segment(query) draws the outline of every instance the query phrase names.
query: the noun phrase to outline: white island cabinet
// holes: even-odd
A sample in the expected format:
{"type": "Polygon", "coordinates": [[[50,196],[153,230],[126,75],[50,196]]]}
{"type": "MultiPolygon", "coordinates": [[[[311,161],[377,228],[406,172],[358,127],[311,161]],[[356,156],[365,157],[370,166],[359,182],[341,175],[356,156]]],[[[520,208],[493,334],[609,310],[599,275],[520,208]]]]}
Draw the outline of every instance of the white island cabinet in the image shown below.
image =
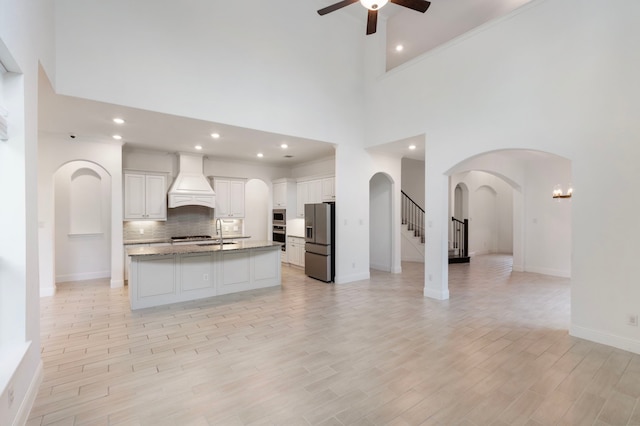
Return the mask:
{"type": "Polygon", "coordinates": [[[242,241],[234,244],[227,244],[221,247],[217,244],[200,245],[196,244],[179,246],[155,247],[141,247],[127,250],[132,259],[129,283],[129,297],[132,310],[216,296],[231,293],[266,287],[279,286],[281,282],[280,257],[280,244],[271,242],[242,241]]]}

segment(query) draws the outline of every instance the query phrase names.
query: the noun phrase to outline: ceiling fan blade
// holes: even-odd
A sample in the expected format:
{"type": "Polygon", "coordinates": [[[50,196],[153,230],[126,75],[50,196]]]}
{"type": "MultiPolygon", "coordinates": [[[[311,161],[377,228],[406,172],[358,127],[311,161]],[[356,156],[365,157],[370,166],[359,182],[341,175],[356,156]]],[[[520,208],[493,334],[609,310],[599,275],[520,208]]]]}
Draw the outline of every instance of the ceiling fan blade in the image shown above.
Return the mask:
{"type": "Polygon", "coordinates": [[[430,6],[431,2],[424,0],[388,0],[392,3],[402,6],[424,13],[430,6]]]}
{"type": "Polygon", "coordinates": [[[367,28],[366,33],[368,35],[372,34],[376,32],[377,22],[377,10],[368,10],[367,28]]]}
{"type": "Polygon", "coordinates": [[[329,6],[321,9],[317,11],[319,15],[324,15],[354,3],[356,3],[360,0],[344,0],[329,6]]]}

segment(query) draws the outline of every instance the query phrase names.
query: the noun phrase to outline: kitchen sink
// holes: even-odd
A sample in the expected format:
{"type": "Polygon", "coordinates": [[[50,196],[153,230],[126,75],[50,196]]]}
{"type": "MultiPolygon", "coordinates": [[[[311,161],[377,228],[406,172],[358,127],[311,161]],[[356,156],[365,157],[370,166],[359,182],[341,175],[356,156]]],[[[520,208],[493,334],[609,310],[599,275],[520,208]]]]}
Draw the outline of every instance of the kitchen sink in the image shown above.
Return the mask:
{"type": "MultiPolygon", "coordinates": [[[[199,246],[207,246],[220,245],[220,243],[218,242],[212,242],[208,243],[204,243],[196,244],[199,246]]],[[[226,241],[222,243],[224,245],[237,244],[237,242],[233,241],[226,241]]]]}

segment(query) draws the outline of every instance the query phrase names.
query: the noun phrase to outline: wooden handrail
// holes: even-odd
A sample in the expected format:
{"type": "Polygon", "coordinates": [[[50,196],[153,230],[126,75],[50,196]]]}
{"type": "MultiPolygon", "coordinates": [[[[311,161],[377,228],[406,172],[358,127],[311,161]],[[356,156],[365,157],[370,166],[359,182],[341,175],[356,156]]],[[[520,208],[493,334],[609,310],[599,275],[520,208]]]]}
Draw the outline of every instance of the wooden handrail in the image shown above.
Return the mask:
{"type": "Polygon", "coordinates": [[[405,197],[423,213],[425,213],[425,210],[420,207],[415,201],[402,190],[401,189],[401,194],[405,197]]]}

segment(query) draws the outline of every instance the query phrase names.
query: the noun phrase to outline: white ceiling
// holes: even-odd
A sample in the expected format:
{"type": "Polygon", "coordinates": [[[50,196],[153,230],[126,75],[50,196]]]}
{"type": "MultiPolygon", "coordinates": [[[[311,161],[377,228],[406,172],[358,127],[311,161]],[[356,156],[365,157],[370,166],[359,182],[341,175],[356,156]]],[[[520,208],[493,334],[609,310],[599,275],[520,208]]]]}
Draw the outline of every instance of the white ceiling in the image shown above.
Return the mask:
{"type": "Polygon", "coordinates": [[[255,162],[279,167],[289,166],[335,156],[334,145],[328,143],[199,120],[55,94],[45,74],[41,72],[39,98],[39,130],[44,133],[60,135],[70,139],[72,134],[76,143],[90,142],[116,142],[112,137],[115,134],[121,135],[125,149],[148,149],[169,152],[190,152],[243,162],[255,162]],[[124,119],[126,124],[117,125],[112,120],[117,117],[124,119]],[[213,132],[220,134],[220,139],[214,139],[210,136],[213,132]],[[195,149],[195,145],[202,145],[202,150],[195,149]],[[283,143],[288,145],[287,149],[280,148],[283,143]],[[264,154],[262,158],[257,157],[258,152],[264,154]]]}
{"type": "MultiPolygon", "coordinates": [[[[111,135],[118,134],[122,135],[125,149],[150,149],[171,152],[197,152],[207,155],[236,161],[261,163],[273,166],[289,166],[334,156],[334,146],[328,143],[198,120],[65,96],[55,95],[45,75],[41,76],[39,126],[40,132],[67,136],[74,134],[76,143],[91,141],[107,142],[113,140],[111,135]],[[127,121],[124,125],[117,125],[111,120],[119,116],[127,121]],[[215,140],[209,135],[215,132],[222,136],[215,140]],[[284,142],[289,146],[286,150],[280,147],[284,142]],[[201,152],[195,149],[196,144],[202,146],[201,152]],[[262,158],[257,157],[258,152],[264,154],[262,158]]],[[[490,20],[506,14],[531,0],[433,0],[429,10],[424,14],[390,3],[380,11],[379,27],[387,20],[387,69],[391,69],[420,55],[490,20]],[[395,52],[395,46],[400,43],[405,46],[401,53],[395,52]]],[[[424,160],[424,137],[414,137],[376,147],[375,151],[397,156],[424,160]],[[412,151],[407,149],[412,143],[418,147],[412,151]]],[[[356,18],[354,24],[361,25],[364,34],[366,25],[366,10],[357,3],[331,13],[344,13],[356,18]]],[[[338,0],[318,0],[309,7],[322,7],[334,3],[338,0]]]]}
{"type": "Polygon", "coordinates": [[[387,70],[394,68],[487,22],[507,14],[532,0],[432,0],[429,8],[424,14],[393,4],[389,7],[395,9],[387,20],[387,70]],[[402,44],[404,48],[400,53],[394,49],[398,44],[402,44]]]}

